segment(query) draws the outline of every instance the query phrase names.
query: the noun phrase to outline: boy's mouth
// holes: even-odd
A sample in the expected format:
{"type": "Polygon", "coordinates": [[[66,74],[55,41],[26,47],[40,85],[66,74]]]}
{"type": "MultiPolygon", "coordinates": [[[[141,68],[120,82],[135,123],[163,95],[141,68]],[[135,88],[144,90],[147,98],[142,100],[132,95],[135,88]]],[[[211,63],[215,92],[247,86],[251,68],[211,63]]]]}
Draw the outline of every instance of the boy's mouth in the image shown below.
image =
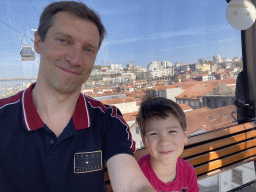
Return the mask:
{"type": "Polygon", "coordinates": [[[169,151],[159,151],[160,154],[165,155],[169,154],[173,152],[173,150],[169,151]]]}

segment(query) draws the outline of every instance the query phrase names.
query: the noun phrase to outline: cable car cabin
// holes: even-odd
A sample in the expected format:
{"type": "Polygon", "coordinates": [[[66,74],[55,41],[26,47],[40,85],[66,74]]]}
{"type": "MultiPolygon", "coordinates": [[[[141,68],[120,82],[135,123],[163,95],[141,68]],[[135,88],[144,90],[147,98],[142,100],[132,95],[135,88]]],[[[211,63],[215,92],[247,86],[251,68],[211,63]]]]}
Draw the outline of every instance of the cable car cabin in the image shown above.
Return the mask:
{"type": "Polygon", "coordinates": [[[20,52],[22,59],[22,61],[34,61],[35,59],[35,54],[34,50],[31,46],[27,45],[23,45],[20,52]]]}

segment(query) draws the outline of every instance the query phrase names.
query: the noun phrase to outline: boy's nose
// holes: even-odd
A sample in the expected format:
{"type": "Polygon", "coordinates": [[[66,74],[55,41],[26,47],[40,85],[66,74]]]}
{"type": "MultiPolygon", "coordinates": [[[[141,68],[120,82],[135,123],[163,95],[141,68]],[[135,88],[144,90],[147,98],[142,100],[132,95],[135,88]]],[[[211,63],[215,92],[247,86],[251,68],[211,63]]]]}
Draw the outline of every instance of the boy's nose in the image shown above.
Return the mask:
{"type": "Polygon", "coordinates": [[[159,144],[159,145],[163,146],[167,146],[167,145],[171,144],[171,139],[167,137],[161,137],[159,144]]]}

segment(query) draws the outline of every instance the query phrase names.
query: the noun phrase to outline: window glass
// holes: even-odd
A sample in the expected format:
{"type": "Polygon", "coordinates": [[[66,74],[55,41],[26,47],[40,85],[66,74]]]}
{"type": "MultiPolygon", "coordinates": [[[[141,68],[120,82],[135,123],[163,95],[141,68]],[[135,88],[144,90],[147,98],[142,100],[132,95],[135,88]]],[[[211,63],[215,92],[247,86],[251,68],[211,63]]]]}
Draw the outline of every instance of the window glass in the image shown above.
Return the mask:
{"type": "MultiPolygon", "coordinates": [[[[248,183],[251,182],[256,179],[255,174],[254,163],[250,162],[232,169],[230,170],[225,171],[221,173],[216,174],[213,176],[198,181],[200,192],[212,192],[210,191],[218,192],[227,191],[240,187],[240,186],[248,183]]],[[[240,191],[251,191],[247,189],[244,189],[246,190],[241,189],[235,191],[240,191]]]]}
{"type": "MultiPolygon", "coordinates": [[[[237,125],[236,116],[236,108],[233,104],[235,96],[235,88],[237,75],[242,69],[241,31],[233,28],[228,22],[226,16],[226,10],[227,4],[225,0],[124,0],[117,1],[109,0],[99,0],[95,1],[81,0],[99,14],[107,31],[107,35],[103,42],[99,51],[90,78],[82,85],[82,92],[101,101],[113,99],[110,103],[117,106],[123,114],[130,113],[132,117],[138,111],[140,102],[145,94],[166,97],[180,104],[187,104],[186,108],[182,108],[186,115],[187,121],[188,136],[202,133],[237,125]],[[113,103],[120,98],[128,98],[132,98],[127,106],[123,100],[119,103],[113,103]]],[[[1,29],[0,44],[0,98],[7,97],[25,89],[36,81],[40,62],[40,55],[34,52],[33,37],[39,23],[39,17],[45,7],[53,1],[49,0],[44,1],[28,0],[6,0],[0,2],[0,25],[1,29]]],[[[229,178],[235,187],[241,180],[238,172],[233,171],[229,178]]],[[[134,136],[136,143],[143,145],[137,127],[134,136]]],[[[126,121],[135,121],[130,118],[126,121]]],[[[242,179],[243,183],[247,182],[242,179]]]]}

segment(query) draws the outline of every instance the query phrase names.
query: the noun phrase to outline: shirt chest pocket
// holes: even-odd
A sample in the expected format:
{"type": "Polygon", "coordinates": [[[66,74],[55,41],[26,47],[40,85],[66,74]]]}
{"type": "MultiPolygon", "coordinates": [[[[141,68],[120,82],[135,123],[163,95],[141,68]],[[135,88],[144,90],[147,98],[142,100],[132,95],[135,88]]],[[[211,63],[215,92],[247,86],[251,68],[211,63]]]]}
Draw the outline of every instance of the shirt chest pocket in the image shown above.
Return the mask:
{"type": "Polygon", "coordinates": [[[74,154],[74,174],[85,173],[97,171],[99,171],[103,169],[102,155],[102,151],[100,149],[99,151],[85,152],[79,152],[74,154]]]}

